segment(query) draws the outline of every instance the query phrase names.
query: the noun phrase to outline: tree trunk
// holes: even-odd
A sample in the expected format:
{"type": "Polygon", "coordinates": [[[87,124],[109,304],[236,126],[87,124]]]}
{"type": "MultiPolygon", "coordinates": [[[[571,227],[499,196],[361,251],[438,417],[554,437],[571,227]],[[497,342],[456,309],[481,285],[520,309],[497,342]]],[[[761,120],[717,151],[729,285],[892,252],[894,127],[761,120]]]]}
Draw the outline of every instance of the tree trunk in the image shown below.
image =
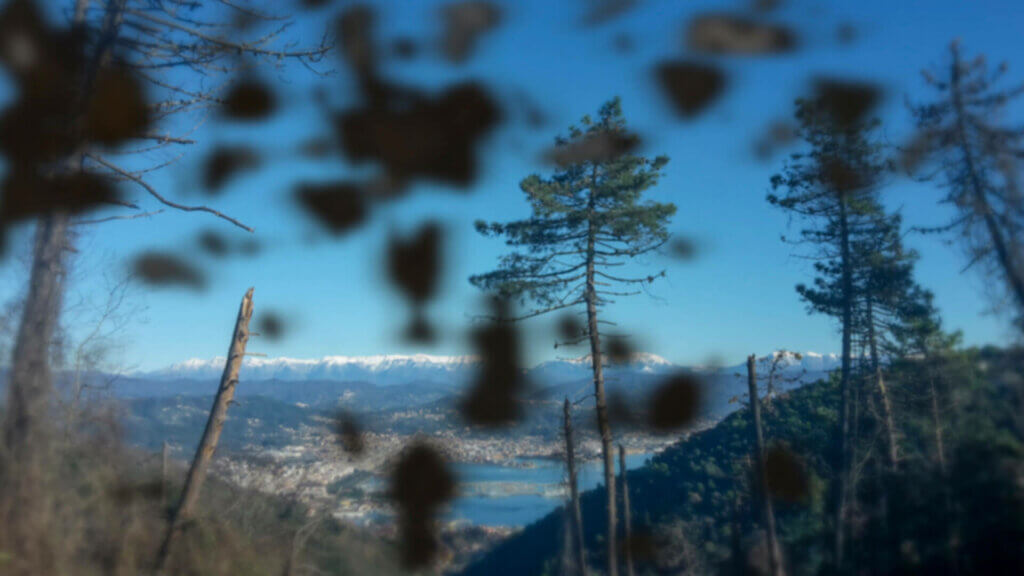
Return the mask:
{"type": "Polygon", "coordinates": [[[850,260],[850,243],[846,195],[841,193],[839,201],[840,251],[842,274],[842,351],[840,385],[838,473],[836,481],[834,512],[835,522],[833,549],[833,558],[837,572],[842,573],[844,568],[847,532],[846,528],[848,517],[848,494],[850,470],[850,410],[849,401],[850,391],[853,297],[852,267],[850,260]]]}
{"type": "Polygon", "coordinates": [[[937,390],[935,384],[935,380],[933,376],[929,376],[929,382],[931,406],[931,416],[933,421],[934,437],[936,448],[937,461],[941,475],[944,479],[947,474],[947,464],[945,454],[943,431],[941,420],[937,390]]]}
{"type": "Polygon", "coordinates": [[[161,505],[162,509],[166,510],[168,503],[169,481],[168,483],[169,467],[169,445],[167,441],[162,442],[161,457],[161,505]]]}
{"type": "Polygon", "coordinates": [[[760,505],[761,518],[766,534],[770,573],[771,576],[784,576],[784,571],[781,560],[781,551],[777,538],[774,514],[771,496],[768,492],[764,456],[765,449],[761,417],[760,402],[757,386],[756,363],[756,355],[749,355],[747,361],[749,399],[752,418],[752,429],[755,442],[755,460],[757,485],[756,489],[760,505]]]}
{"type": "Polygon", "coordinates": [[[576,564],[578,573],[582,576],[586,576],[588,572],[586,562],[582,516],[578,490],[577,473],[575,465],[573,433],[569,399],[565,397],[564,406],[564,433],[566,445],[566,461],[570,494],[570,507],[569,511],[572,553],[576,564]]]}
{"type": "Polygon", "coordinates": [[[943,487],[943,515],[947,525],[945,549],[947,562],[948,574],[958,574],[958,548],[959,534],[948,475],[948,466],[945,451],[943,429],[937,389],[935,383],[935,377],[932,372],[931,359],[926,356],[929,384],[931,411],[931,416],[933,423],[936,458],[943,487]]]}
{"type": "MultiPolygon", "coordinates": [[[[42,497],[46,489],[44,484],[52,430],[48,419],[53,385],[50,361],[51,350],[63,300],[65,268],[65,253],[70,247],[70,215],[63,211],[53,211],[39,218],[35,235],[28,289],[14,345],[7,385],[7,408],[3,425],[3,443],[6,455],[17,466],[5,466],[3,491],[10,505],[6,511],[11,518],[5,518],[14,551],[20,562],[43,572],[52,564],[52,556],[45,553],[47,506],[42,497]]],[[[86,111],[96,71],[93,67],[84,73],[72,123],[77,123],[86,111]]],[[[84,26],[87,0],[76,0],[72,25],[78,29],[84,26]]],[[[99,34],[104,38],[115,36],[120,19],[106,18],[99,34]]],[[[110,43],[100,42],[92,57],[95,63],[104,63],[109,55],[110,43]]],[[[66,160],[66,170],[81,170],[81,155],[76,153],[66,160]]],[[[108,14],[120,15],[125,0],[119,0],[107,6],[108,14]]]]}
{"type": "Polygon", "coordinates": [[[624,559],[626,568],[627,576],[634,576],[635,573],[632,554],[633,541],[632,539],[631,516],[631,511],[625,455],[625,451],[623,445],[619,443],[619,459],[623,507],[624,543],[624,559]]]}
{"type": "Polygon", "coordinates": [[[238,314],[224,370],[203,435],[186,478],[180,502],[175,512],[160,550],[157,561],[157,574],[163,573],[175,541],[183,526],[190,518],[197,502],[213,455],[216,449],[223,426],[226,420],[228,407],[234,396],[236,386],[249,335],[249,322],[253,312],[252,287],[244,295],[238,314]]]}
{"type": "Polygon", "coordinates": [[[39,569],[45,569],[48,554],[43,550],[48,519],[44,500],[49,463],[51,433],[49,415],[53,384],[49,357],[62,303],[65,252],[67,247],[69,216],[63,212],[43,216],[37,224],[28,290],[13,350],[7,388],[7,407],[4,422],[4,446],[8,465],[4,466],[4,495],[9,505],[6,524],[9,528],[10,545],[21,560],[39,569]]]}
{"type": "Polygon", "coordinates": [[[869,296],[866,303],[866,308],[870,355],[876,385],[883,409],[883,420],[887,441],[887,462],[890,472],[894,473],[898,471],[899,461],[898,443],[897,438],[891,401],[886,386],[878,351],[876,333],[873,315],[873,305],[872,300],[869,296]]]}
{"type": "MultiPolygon", "coordinates": [[[[586,304],[595,394],[597,426],[601,437],[604,477],[607,497],[606,504],[607,517],[606,548],[607,572],[608,576],[618,576],[616,541],[617,527],[616,510],[617,506],[614,456],[612,450],[613,439],[608,417],[604,386],[603,363],[598,324],[597,303],[598,298],[595,281],[595,240],[592,222],[588,231],[588,242],[586,256],[586,304]]],[[[592,213],[594,204],[593,189],[590,193],[590,208],[592,213]]]]}

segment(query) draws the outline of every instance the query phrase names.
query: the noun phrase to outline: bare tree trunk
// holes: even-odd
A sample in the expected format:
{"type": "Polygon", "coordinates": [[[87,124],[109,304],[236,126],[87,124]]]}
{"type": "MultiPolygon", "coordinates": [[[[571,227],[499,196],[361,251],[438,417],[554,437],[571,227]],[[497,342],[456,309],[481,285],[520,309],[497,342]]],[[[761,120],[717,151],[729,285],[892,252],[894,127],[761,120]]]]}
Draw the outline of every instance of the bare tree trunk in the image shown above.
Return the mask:
{"type": "Polygon", "coordinates": [[[937,390],[935,384],[934,376],[929,376],[929,380],[931,407],[931,415],[933,422],[937,461],[941,475],[945,478],[947,473],[947,464],[945,454],[943,431],[941,420],[937,390]]]}
{"type": "Polygon", "coordinates": [[[846,196],[841,196],[839,204],[840,245],[842,273],[842,352],[840,385],[838,473],[836,481],[834,512],[835,521],[833,549],[833,558],[837,572],[842,573],[844,569],[847,533],[848,509],[848,495],[851,463],[849,438],[850,432],[850,389],[852,334],[853,290],[852,268],[850,260],[850,239],[846,196]]]}
{"type": "Polygon", "coordinates": [[[7,391],[7,408],[4,423],[4,446],[8,463],[5,467],[3,492],[9,505],[5,522],[9,529],[10,544],[20,560],[40,570],[46,570],[48,558],[42,536],[48,532],[46,525],[48,516],[44,500],[51,433],[48,416],[53,385],[49,359],[63,294],[64,263],[69,221],[67,214],[56,213],[41,217],[37,225],[28,290],[12,354],[7,391]]]}
{"type": "Polygon", "coordinates": [[[947,561],[948,574],[958,574],[958,546],[959,536],[949,483],[948,468],[945,451],[942,420],[939,405],[938,391],[935,384],[935,377],[932,372],[931,359],[926,357],[925,361],[929,365],[925,368],[929,373],[929,387],[931,410],[931,416],[933,423],[936,458],[943,487],[943,495],[944,517],[947,524],[945,550],[947,561]]]}
{"type": "MultiPolygon", "coordinates": [[[[608,416],[604,385],[603,362],[599,332],[597,312],[597,302],[598,298],[595,281],[595,239],[592,223],[588,231],[588,240],[586,258],[586,303],[595,395],[597,424],[601,440],[604,469],[604,479],[607,497],[606,504],[607,519],[606,548],[607,572],[608,576],[618,576],[618,571],[616,543],[617,525],[616,510],[617,506],[614,457],[612,450],[613,439],[608,416]]],[[[592,189],[590,195],[590,209],[593,210],[595,200],[592,189]]]]}
{"type": "MultiPolygon", "coordinates": [[[[54,559],[45,552],[44,535],[47,512],[42,497],[52,431],[48,418],[53,386],[50,356],[63,298],[65,270],[65,253],[70,247],[70,215],[63,211],[53,211],[39,218],[34,242],[28,290],[14,345],[7,389],[7,409],[3,425],[3,441],[7,456],[17,466],[6,466],[3,490],[10,504],[7,512],[12,517],[3,519],[10,528],[11,544],[20,561],[40,571],[46,572],[54,559]]],[[[83,116],[88,104],[97,67],[92,65],[80,78],[81,90],[75,103],[74,124],[83,116]]],[[[76,0],[73,23],[76,28],[84,27],[87,0],[76,0]]],[[[115,34],[121,20],[109,16],[105,21],[99,35],[104,40],[115,34]]],[[[97,45],[92,60],[97,64],[104,63],[109,54],[110,44],[101,40],[97,45]]],[[[81,170],[81,155],[76,153],[67,159],[65,170],[81,170]]],[[[125,0],[117,0],[107,7],[108,14],[120,15],[125,0]]]]}
{"type": "Polygon", "coordinates": [[[578,572],[582,576],[586,576],[588,572],[587,568],[583,532],[583,526],[577,479],[577,471],[575,465],[573,432],[569,399],[565,397],[564,406],[564,433],[566,445],[566,461],[570,494],[570,508],[569,513],[571,529],[572,550],[578,572]]]}
{"type": "Polygon", "coordinates": [[[891,401],[885,382],[879,355],[873,313],[873,306],[872,299],[868,296],[866,306],[869,345],[869,349],[875,382],[877,387],[883,410],[883,424],[885,429],[887,441],[887,462],[890,472],[894,473],[898,471],[899,461],[898,443],[897,438],[891,401]]]}
{"type": "Polygon", "coordinates": [[[756,488],[760,502],[761,519],[766,533],[770,576],[784,576],[784,571],[781,560],[781,551],[777,538],[772,501],[767,489],[764,453],[765,448],[761,418],[760,401],[757,387],[756,356],[751,354],[747,359],[748,385],[750,406],[755,443],[755,459],[757,486],[756,488]]]}
{"type": "Polygon", "coordinates": [[[168,497],[169,485],[168,487],[169,445],[165,440],[162,444],[161,455],[161,507],[166,510],[168,503],[168,497]]]}
{"type": "Polygon", "coordinates": [[[190,518],[197,502],[213,455],[216,449],[223,426],[226,420],[228,407],[233,399],[241,365],[249,336],[249,322],[253,312],[252,287],[246,293],[241,304],[232,337],[224,370],[202,438],[186,478],[180,502],[175,512],[158,555],[156,568],[158,574],[163,572],[175,541],[183,526],[190,518]]]}
{"type": "Polygon", "coordinates": [[[631,512],[627,474],[625,455],[625,451],[623,445],[619,443],[619,459],[623,506],[624,542],[624,558],[627,574],[629,576],[634,576],[635,573],[632,554],[632,548],[633,544],[631,526],[631,512]]]}

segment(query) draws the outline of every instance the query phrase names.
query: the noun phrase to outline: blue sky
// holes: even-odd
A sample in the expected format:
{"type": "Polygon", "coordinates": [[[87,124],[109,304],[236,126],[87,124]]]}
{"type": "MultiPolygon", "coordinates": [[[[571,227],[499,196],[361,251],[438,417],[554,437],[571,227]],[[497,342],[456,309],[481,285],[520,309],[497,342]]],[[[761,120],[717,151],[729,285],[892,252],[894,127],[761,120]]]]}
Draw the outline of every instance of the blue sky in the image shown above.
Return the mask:
{"type": "MultiPolygon", "coordinates": [[[[606,316],[634,338],[636,347],[681,363],[737,362],[747,354],[781,348],[832,352],[839,347],[833,323],[826,317],[808,316],[792,287],[810,278],[812,268],[778,237],[797,229],[764,201],[770,175],[782,166],[784,154],[763,162],[753,158],[752,142],[772,121],[791,116],[793,99],[804,93],[812,76],[823,74],[880,82],[887,90],[882,115],[885,139],[898,144],[910,133],[904,98],[927,98],[919,72],[945,63],[950,40],[961,37],[968,54],[985,53],[993,61],[1010,61],[1010,79],[1024,80],[1024,45],[1019,40],[1024,10],[1018,1],[789,1],[768,19],[792,25],[800,34],[801,47],[789,56],[765,58],[715,58],[730,73],[728,93],[695,121],[674,118],[652,79],[653,65],[668,57],[685,57],[682,30],[687,17],[704,11],[746,8],[745,2],[647,1],[624,17],[593,29],[578,26],[582,2],[529,1],[503,3],[505,19],[464,66],[453,67],[430,49],[409,62],[386,66],[386,74],[425,87],[437,87],[458,79],[481,79],[501,98],[510,120],[484,144],[481,177],[468,192],[421,184],[410,195],[379,210],[368,225],[339,240],[323,237],[289,200],[295,182],[368,173],[337,160],[327,163],[301,161],[290,154],[292,145],[328,129],[306,92],[311,83],[322,82],[335,101],[350,102],[355,90],[345,69],[325,81],[297,66],[273,73],[287,81],[283,88],[288,104],[269,124],[240,128],[212,120],[193,136],[202,143],[174,167],[153,175],[150,183],[178,201],[207,202],[253,226],[265,249],[258,258],[195,259],[213,272],[206,291],[139,289],[132,297],[146,312],[125,329],[118,361],[126,367],[155,368],[188,358],[224,355],[239,298],[248,286],[255,286],[256,310],[272,309],[291,319],[288,335],[280,341],[253,340],[251,351],[297,357],[423,352],[438,354],[469,353],[465,331],[482,300],[466,277],[490,269],[504,249],[499,241],[480,239],[471,228],[474,219],[503,220],[529,215],[517,181],[532,172],[547,173],[539,158],[555,134],[614,95],[622,96],[626,117],[643,139],[645,153],[671,156],[662,182],[649,196],[679,206],[672,230],[699,242],[700,256],[689,263],[651,255],[637,266],[667,272],[667,279],[646,295],[622,301],[608,309],[606,316]],[[408,232],[427,219],[439,219],[446,228],[445,273],[440,297],[429,309],[443,336],[434,347],[410,346],[398,338],[406,318],[406,302],[384,282],[382,260],[389,231],[408,232]],[[199,162],[208,144],[241,141],[261,142],[276,160],[230,185],[223,195],[209,201],[196,191],[199,162]],[[545,113],[548,123],[537,131],[522,126],[513,95],[525,91],[545,113]],[[855,26],[858,40],[845,46],[836,40],[836,27],[847,22],[855,26]],[[616,35],[630,35],[635,49],[621,54],[612,47],[616,35]]],[[[102,276],[119,273],[133,254],[152,249],[196,255],[195,234],[211,227],[237,240],[246,234],[203,215],[167,212],[152,219],[108,223],[86,232],[80,240],[72,297],[96,298],[103,288],[102,276]]],[[[1011,336],[1004,318],[990,313],[985,283],[977,274],[959,272],[966,262],[958,250],[932,238],[911,237],[907,242],[922,253],[918,281],[934,291],[948,328],[962,329],[968,344],[1003,343],[1011,336]]],[[[377,1],[380,39],[408,36],[428,41],[441,35],[437,2],[377,1]]],[[[903,210],[908,225],[941,223],[947,215],[934,185],[897,180],[885,192],[889,205],[903,210]]],[[[575,352],[553,349],[549,321],[539,320],[525,327],[532,362],[575,352]]],[[[24,266],[10,256],[0,266],[0,299],[12,297],[25,284],[24,266]]],[[[301,20],[297,33],[315,38],[326,17],[301,20]]],[[[157,207],[139,194],[146,208],[157,207]]],[[[24,244],[28,229],[17,234],[24,244]]]]}

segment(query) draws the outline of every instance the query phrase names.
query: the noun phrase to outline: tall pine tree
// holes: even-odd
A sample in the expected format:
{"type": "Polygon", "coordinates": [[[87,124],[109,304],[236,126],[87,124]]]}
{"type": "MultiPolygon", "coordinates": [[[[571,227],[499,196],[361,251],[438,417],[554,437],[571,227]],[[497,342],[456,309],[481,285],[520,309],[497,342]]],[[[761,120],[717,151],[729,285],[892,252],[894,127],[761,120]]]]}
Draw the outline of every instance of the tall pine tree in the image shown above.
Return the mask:
{"type": "Polygon", "coordinates": [[[816,278],[813,286],[798,285],[797,289],[811,311],[827,314],[839,320],[842,339],[839,426],[835,483],[833,489],[833,514],[834,520],[833,561],[838,572],[845,570],[845,553],[848,543],[849,500],[851,485],[851,399],[852,349],[858,302],[854,244],[871,226],[872,215],[877,209],[877,184],[884,167],[878,148],[869,137],[877,122],[841,113],[844,109],[822,97],[797,102],[796,116],[800,126],[798,135],[807,143],[808,151],[793,155],[781,173],[772,177],[772,193],[768,195],[769,203],[800,219],[805,225],[795,243],[811,247],[807,256],[815,261],[816,278]]]}
{"type": "Polygon", "coordinates": [[[618,97],[602,105],[595,120],[586,115],[577,126],[571,126],[567,136],[558,137],[551,158],[560,165],[550,178],[534,174],[519,182],[533,210],[528,219],[503,223],[477,223],[477,230],[486,236],[503,238],[514,250],[502,258],[496,271],[470,277],[471,283],[486,291],[533,306],[519,320],[566,309],[584,309],[587,321],[579,340],[589,340],[598,428],[601,439],[607,502],[606,558],[608,575],[618,574],[616,542],[616,492],[613,443],[605,395],[599,314],[615,297],[635,295],[664,273],[644,276],[625,276],[616,271],[633,258],[659,249],[669,238],[667,226],[676,209],[673,204],[644,200],[643,193],[657,184],[668,157],[647,158],[630,153],[637,141],[628,131],[618,97]]]}

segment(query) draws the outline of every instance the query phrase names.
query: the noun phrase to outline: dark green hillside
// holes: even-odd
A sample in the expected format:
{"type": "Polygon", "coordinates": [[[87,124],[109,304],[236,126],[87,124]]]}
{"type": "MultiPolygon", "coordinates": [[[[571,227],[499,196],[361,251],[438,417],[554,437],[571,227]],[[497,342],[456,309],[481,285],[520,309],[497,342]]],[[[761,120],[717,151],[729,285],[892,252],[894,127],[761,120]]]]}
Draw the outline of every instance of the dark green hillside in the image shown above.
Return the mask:
{"type": "MultiPolygon", "coordinates": [[[[894,366],[891,379],[903,430],[903,466],[900,476],[891,480],[896,499],[889,507],[889,530],[882,529],[873,512],[882,508],[876,495],[880,482],[866,472],[858,486],[858,527],[855,543],[856,557],[899,573],[934,573],[947,562],[946,532],[957,534],[961,574],[988,573],[997,566],[1019,566],[1024,554],[1024,500],[1015,484],[1021,476],[1021,430],[1013,419],[1018,403],[1007,367],[1017,366],[1006,352],[983,350],[963,354],[946,366],[946,373],[957,380],[944,416],[951,491],[944,495],[935,481],[933,433],[919,365],[894,366]],[[953,505],[947,510],[940,505],[946,497],[953,505]]],[[[628,476],[635,531],[643,536],[637,553],[639,574],[729,574],[747,561],[737,562],[732,550],[740,548],[744,558],[756,553],[760,540],[751,505],[748,456],[753,453],[748,411],[744,409],[725,418],[715,427],[684,438],[628,476]]],[[[764,410],[767,441],[782,445],[805,461],[808,482],[803,502],[795,503],[776,502],[777,525],[789,574],[819,574],[826,570],[827,516],[834,432],[837,418],[837,384],[823,381],[789,392],[764,410]]],[[[564,520],[559,509],[503,543],[465,571],[465,575],[561,574],[564,520]]],[[[605,533],[602,487],[581,496],[589,564],[596,570],[602,565],[605,533]]],[[[870,415],[861,413],[859,460],[867,471],[873,464],[872,440],[877,432],[872,428],[870,415]]]]}
{"type": "MultiPolygon", "coordinates": [[[[629,473],[630,494],[635,522],[639,529],[672,522],[677,519],[701,519],[698,525],[688,527],[700,533],[698,544],[702,553],[717,559],[728,556],[735,499],[741,492],[746,500],[747,483],[744,457],[752,448],[746,411],[739,411],[727,417],[713,428],[693,434],[668,448],[642,468],[629,473]]],[[[769,424],[768,437],[787,440],[795,452],[802,454],[820,454],[825,451],[836,416],[833,385],[819,383],[802,388],[777,401],[769,424]]],[[[466,570],[465,575],[554,573],[562,545],[563,511],[557,510],[498,547],[489,555],[466,570]]],[[[602,488],[583,494],[582,503],[589,558],[592,564],[599,565],[594,555],[602,548],[604,525],[601,521],[604,497],[602,488]]],[[[827,477],[829,468],[819,459],[812,459],[813,475],[827,477]]],[[[817,489],[807,509],[819,507],[821,482],[816,482],[817,489]]],[[[804,511],[793,508],[782,513],[804,515],[804,511]]]]}

